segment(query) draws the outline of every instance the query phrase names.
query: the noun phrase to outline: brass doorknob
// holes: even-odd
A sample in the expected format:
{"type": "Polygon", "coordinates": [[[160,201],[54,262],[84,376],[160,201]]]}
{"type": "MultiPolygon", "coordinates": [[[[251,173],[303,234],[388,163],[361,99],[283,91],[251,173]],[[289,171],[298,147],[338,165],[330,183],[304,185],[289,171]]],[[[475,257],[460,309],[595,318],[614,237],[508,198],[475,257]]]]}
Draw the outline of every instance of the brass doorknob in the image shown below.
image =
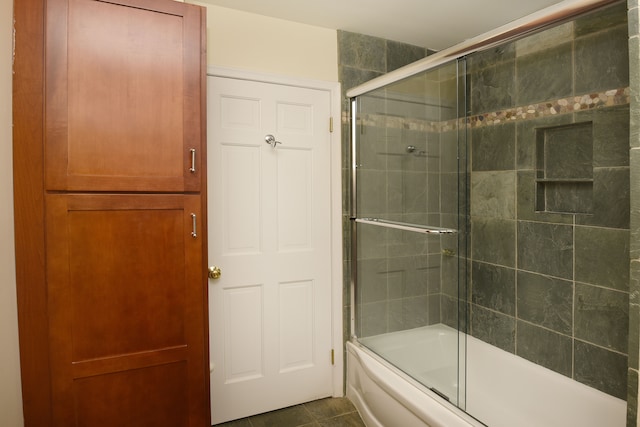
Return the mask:
{"type": "Polygon", "coordinates": [[[211,266],[208,270],[208,277],[211,279],[216,279],[220,278],[221,274],[221,270],[219,267],[215,266],[211,266]]]}

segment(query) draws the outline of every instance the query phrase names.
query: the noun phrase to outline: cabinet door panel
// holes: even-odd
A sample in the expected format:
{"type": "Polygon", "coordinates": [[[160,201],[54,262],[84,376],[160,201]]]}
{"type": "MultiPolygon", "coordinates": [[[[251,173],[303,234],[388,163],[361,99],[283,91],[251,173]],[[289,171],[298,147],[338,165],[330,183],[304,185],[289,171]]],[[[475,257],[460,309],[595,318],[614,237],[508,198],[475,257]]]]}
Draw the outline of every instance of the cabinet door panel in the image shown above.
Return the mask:
{"type": "Polygon", "coordinates": [[[104,427],[125,426],[148,427],[166,426],[177,427],[186,427],[190,425],[187,413],[188,397],[186,382],[186,363],[181,362],[150,367],[142,370],[132,370],[106,375],[82,378],[74,382],[74,392],[77,402],[77,418],[79,426],[104,427]]]}
{"type": "Polygon", "coordinates": [[[68,216],[70,291],[73,295],[71,308],[73,313],[73,360],[77,361],[183,345],[184,341],[185,274],[183,211],[179,209],[160,210],[89,210],[69,211],[68,216]],[[156,313],[153,317],[143,313],[156,313]]]}
{"type": "Polygon", "coordinates": [[[197,191],[199,187],[202,152],[200,120],[203,106],[200,90],[203,84],[201,20],[198,8],[166,4],[171,2],[134,1],[122,4],[92,0],[51,0],[47,6],[46,103],[47,130],[46,153],[46,189],[81,191],[197,191]]]}
{"type": "Polygon", "coordinates": [[[193,216],[200,217],[200,197],[177,195],[57,195],[47,195],[47,271],[50,325],[52,341],[51,371],[54,405],[54,425],[187,426],[205,425],[208,408],[206,375],[206,281],[204,274],[201,236],[193,237],[193,216]],[[167,411],[167,405],[171,405],[172,416],[158,416],[167,411]],[[111,424],[95,424],[94,420],[112,420],[111,424]]]}

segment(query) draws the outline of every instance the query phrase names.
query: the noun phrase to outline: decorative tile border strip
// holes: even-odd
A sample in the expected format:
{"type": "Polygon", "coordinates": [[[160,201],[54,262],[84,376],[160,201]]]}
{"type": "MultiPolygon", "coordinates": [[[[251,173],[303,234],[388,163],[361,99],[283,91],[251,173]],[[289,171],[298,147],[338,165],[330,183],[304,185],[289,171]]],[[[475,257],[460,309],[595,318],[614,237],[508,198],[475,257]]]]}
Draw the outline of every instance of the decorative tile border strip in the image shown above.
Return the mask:
{"type": "Polygon", "coordinates": [[[563,114],[590,109],[608,107],[629,104],[630,101],[629,88],[608,90],[608,91],[564,98],[554,101],[543,102],[529,105],[525,107],[518,107],[502,111],[487,113],[475,116],[468,119],[468,123],[472,128],[502,123],[517,120],[526,120],[563,114]]]}
{"type": "MultiPolygon", "coordinates": [[[[548,101],[477,115],[462,119],[456,119],[440,122],[414,118],[410,118],[377,114],[368,114],[358,120],[359,125],[376,127],[397,128],[427,132],[440,132],[453,130],[460,126],[466,125],[472,128],[502,124],[507,122],[528,120],[592,109],[609,107],[630,104],[630,89],[626,87],[607,91],[563,98],[552,101],[548,101]]],[[[343,112],[341,121],[345,124],[349,123],[349,112],[343,112]]]]}

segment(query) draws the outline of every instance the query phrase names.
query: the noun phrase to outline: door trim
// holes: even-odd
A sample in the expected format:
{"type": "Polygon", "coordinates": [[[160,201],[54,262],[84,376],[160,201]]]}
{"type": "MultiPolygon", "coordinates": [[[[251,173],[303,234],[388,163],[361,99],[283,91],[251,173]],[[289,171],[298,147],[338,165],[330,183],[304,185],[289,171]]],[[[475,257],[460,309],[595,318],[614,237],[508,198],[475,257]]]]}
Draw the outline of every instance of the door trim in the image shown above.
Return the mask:
{"type": "Polygon", "coordinates": [[[343,331],[343,303],[342,230],[341,137],[341,124],[340,83],[308,79],[303,79],[224,67],[210,66],[207,70],[207,76],[229,78],[325,91],[330,93],[330,113],[334,123],[333,130],[330,134],[331,218],[331,291],[332,347],[334,351],[333,382],[333,397],[344,397],[344,354],[343,331]]]}

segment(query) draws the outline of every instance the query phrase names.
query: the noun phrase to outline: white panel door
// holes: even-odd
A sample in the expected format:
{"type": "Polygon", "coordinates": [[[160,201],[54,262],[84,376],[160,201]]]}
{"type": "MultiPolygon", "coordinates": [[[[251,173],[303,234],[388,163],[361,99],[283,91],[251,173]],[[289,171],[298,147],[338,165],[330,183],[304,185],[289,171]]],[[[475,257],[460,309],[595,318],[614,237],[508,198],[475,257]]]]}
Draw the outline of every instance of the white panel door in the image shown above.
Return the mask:
{"type": "Polygon", "coordinates": [[[329,140],[330,93],[326,91],[219,77],[208,77],[208,162],[209,262],[222,270],[221,278],[210,281],[210,351],[213,370],[211,377],[212,419],[214,424],[244,417],[332,395],[331,351],[330,154],[329,140]],[[277,142],[267,143],[266,135],[272,135],[277,142]]]}

